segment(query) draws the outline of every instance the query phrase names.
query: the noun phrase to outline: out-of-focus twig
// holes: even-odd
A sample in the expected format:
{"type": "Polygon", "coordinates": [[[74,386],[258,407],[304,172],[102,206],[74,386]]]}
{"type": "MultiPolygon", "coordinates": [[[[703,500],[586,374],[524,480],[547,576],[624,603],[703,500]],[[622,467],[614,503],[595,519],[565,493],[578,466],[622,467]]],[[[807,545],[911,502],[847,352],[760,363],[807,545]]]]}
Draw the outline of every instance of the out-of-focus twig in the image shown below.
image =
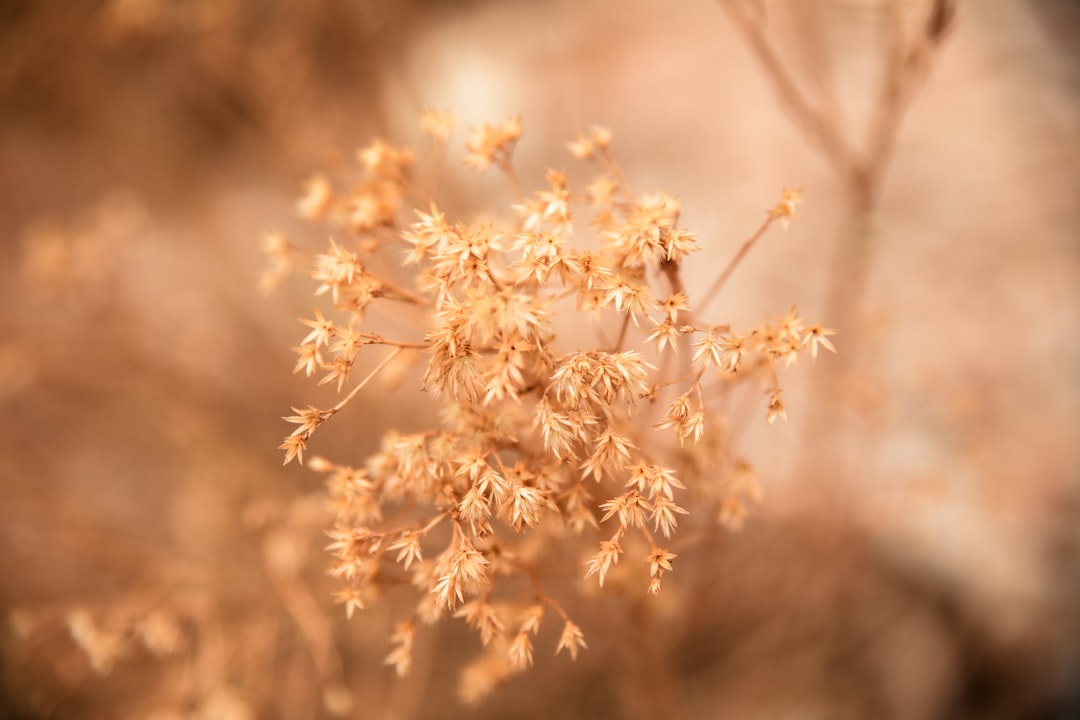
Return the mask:
{"type": "MultiPolygon", "coordinates": [[[[822,153],[843,185],[847,202],[846,218],[837,237],[825,304],[825,316],[832,326],[841,329],[854,346],[833,364],[815,390],[820,396],[810,402],[825,409],[836,405],[828,400],[856,360],[860,321],[858,317],[875,248],[875,217],[881,191],[903,121],[955,21],[956,0],[929,0],[920,23],[910,23],[911,4],[900,0],[881,0],[882,30],[886,36],[883,74],[863,137],[850,138],[842,126],[835,97],[831,95],[833,67],[829,62],[808,70],[812,87],[803,89],[783,61],[766,28],[767,16],[753,0],[718,0],[746,40],[780,100],[811,145],[822,153]]],[[[820,2],[796,2],[799,26],[808,35],[799,46],[805,62],[813,55],[828,60],[820,2]]],[[[807,451],[820,457],[836,455],[819,447],[822,442],[836,442],[835,422],[815,423],[806,442],[807,451]],[[829,425],[832,439],[817,437],[829,425]]]]}

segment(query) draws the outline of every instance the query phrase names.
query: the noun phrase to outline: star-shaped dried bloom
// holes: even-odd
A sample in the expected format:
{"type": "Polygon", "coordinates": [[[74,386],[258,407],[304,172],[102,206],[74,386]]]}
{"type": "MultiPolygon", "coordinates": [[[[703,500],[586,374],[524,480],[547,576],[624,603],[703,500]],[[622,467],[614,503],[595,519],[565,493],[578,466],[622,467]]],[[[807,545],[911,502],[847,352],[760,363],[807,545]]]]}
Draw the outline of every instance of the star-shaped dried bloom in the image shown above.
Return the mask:
{"type": "Polygon", "coordinates": [[[537,231],[545,224],[549,223],[568,235],[573,232],[572,218],[569,206],[570,197],[565,174],[562,170],[548,169],[546,175],[551,190],[537,192],[535,198],[513,206],[514,210],[523,217],[523,229],[528,232],[537,231]]]}
{"type": "Polygon", "coordinates": [[[347,619],[351,619],[355,610],[364,609],[365,605],[362,595],[359,589],[350,584],[332,595],[335,603],[345,605],[345,611],[347,619]]]}
{"type": "Polygon", "coordinates": [[[657,352],[662,353],[669,344],[675,352],[678,353],[678,340],[681,334],[680,329],[673,325],[670,320],[665,319],[662,323],[656,324],[651,332],[647,337],[644,342],[649,343],[656,342],[657,352]]]}
{"type": "Polygon", "coordinates": [[[601,542],[601,548],[587,563],[588,569],[585,576],[587,578],[595,574],[598,576],[599,584],[602,588],[608,571],[617,563],[622,550],[617,535],[610,540],[601,542]]]}
{"type": "Polygon", "coordinates": [[[785,229],[788,228],[790,220],[800,217],[797,212],[796,206],[802,202],[802,188],[783,188],[780,201],[769,211],[770,217],[781,220],[785,229]]]}
{"type": "Polygon", "coordinates": [[[612,140],[612,131],[608,127],[597,125],[591,127],[591,140],[594,145],[601,149],[608,149],[612,140]]]}
{"type": "Polygon", "coordinates": [[[405,570],[409,569],[411,564],[415,561],[419,562],[423,561],[420,541],[421,539],[420,534],[413,532],[407,532],[400,537],[388,546],[388,550],[398,550],[399,552],[396,558],[396,562],[402,563],[405,570]]]}
{"type": "Polygon", "coordinates": [[[579,134],[575,134],[575,139],[567,144],[567,148],[574,157],[579,160],[587,160],[593,157],[595,150],[595,146],[591,139],[585,137],[579,134]]]}
{"type": "Polygon", "coordinates": [[[786,412],[786,406],[780,396],[780,391],[777,387],[769,391],[770,396],[766,421],[769,425],[773,424],[777,417],[787,421],[786,412]]]}
{"type": "Polygon", "coordinates": [[[486,599],[477,599],[466,603],[454,613],[454,617],[463,617],[469,626],[480,633],[482,645],[488,646],[495,637],[501,635],[504,629],[504,625],[492,604],[486,599]]]}
{"type": "Polygon", "coordinates": [[[703,368],[707,368],[711,366],[722,366],[722,359],[724,352],[724,348],[721,342],[710,333],[710,334],[698,342],[694,343],[694,347],[698,348],[693,357],[694,364],[701,364],[703,368]]]}
{"type": "Polygon", "coordinates": [[[797,307],[793,306],[780,322],[779,328],[781,337],[787,338],[790,337],[797,339],[801,337],[801,333],[803,329],[804,320],[798,316],[797,307]]]}
{"type": "Polygon", "coordinates": [[[673,502],[670,498],[663,495],[659,495],[653,499],[653,506],[650,518],[653,522],[655,530],[663,533],[669,539],[677,528],[677,514],[687,515],[689,511],[673,502]]]}
{"type": "Polygon", "coordinates": [[[697,244],[695,234],[686,230],[678,228],[673,228],[662,234],[661,240],[666,250],[666,260],[670,262],[679,263],[683,261],[688,254],[701,251],[701,247],[697,244]]]}
{"type": "Polygon", "coordinates": [[[329,250],[325,253],[318,255],[315,260],[315,267],[311,274],[313,278],[321,283],[314,294],[321,295],[331,290],[335,305],[340,302],[340,294],[364,275],[364,269],[358,258],[357,253],[344,249],[331,238],[329,250]]]}
{"type": "Polygon", "coordinates": [[[526,527],[534,527],[539,524],[542,511],[546,504],[545,494],[539,489],[518,484],[513,489],[509,505],[510,521],[512,526],[519,532],[526,527]]]}
{"type": "Polygon", "coordinates": [[[325,214],[333,199],[332,190],[328,180],[324,175],[318,174],[312,177],[306,182],[303,196],[297,203],[297,212],[301,217],[311,220],[320,218],[325,214]]]}
{"type": "Polygon", "coordinates": [[[625,467],[630,473],[630,478],[624,486],[636,488],[639,492],[646,493],[653,500],[662,495],[670,500],[673,496],[673,489],[685,489],[685,485],[679,481],[671,469],[661,466],[642,462],[625,467]]]}
{"type": "Polygon", "coordinates": [[[614,199],[619,187],[617,182],[612,178],[606,175],[602,175],[595,178],[586,188],[586,195],[590,204],[599,208],[609,208],[612,206],[614,199]]]}
{"type": "Polygon", "coordinates": [[[307,377],[311,377],[316,370],[323,365],[323,360],[317,345],[313,344],[304,344],[291,349],[298,354],[298,361],[294,368],[293,373],[299,373],[302,369],[307,377]]]}
{"type": "Polygon", "coordinates": [[[644,527],[646,523],[646,513],[651,512],[652,507],[644,497],[635,488],[600,505],[602,510],[607,510],[600,522],[604,522],[617,515],[621,527],[644,527]]]}
{"type": "Polygon", "coordinates": [[[580,466],[582,470],[582,479],[587,479],[591,474],[597,482],[601,481],[605,470],[609,473],[616,468],[621,468],[630,458],[631,451],[635,446],[629,439],[608,428],[595,439],[594,451],[588,460],[580,466]]]}
{"type": "Polygon", "coordinates": [[[565,648],[570,654],[572,659],[576,661],[579,649],[587,649],[583,633],[579,627],[568,619],[566,621],[555,652],[556,655],[565,648]]]}
{"type": "Polygon", "coordinates": [[[803,346],[809,345],[812,358],[816,359],[819,347],[823,347],[828,350],[834,353],[837,351],[827,336],[835,335],[839,331],[832,329],[823,328],[820,322],[806,329],[802,342],[803,346]]]}
{"type": "Polygon", "coordinates": [[[682,292],[677,292],[669,295],[662,301],[657,303],[660,308],[668,317],[669,321],[673,324],[677,322],[679,311],[690,311],[689,300],[688,296],[682,292]]]}
{"type": "Polygon", "coordinates": [[[473,131],[473,135],[466,144],[468,153],[465,159],[466,164],[474,169],[482,171],[487,169],[493,164],[508,164],[515,145],[522,135],[521,118],[516,116],[498,125],[486,124],[473,131]]]}
{"type": "Polygon", "coordinates": [[[521,632],[530,633],[534,635],[538,633],[544,614],[544,606],[540,604],[533,604],[522,615],[522,621],[519,630],[521,632]]]}
{"type": "Polygon", "coordinates": [[[672,571],[671,560],[675,559],[677,555],[662,549],[657,548],[652,551],[646,560],[650,565],[650,577],[658,577],[664,571],[672,571]]]}
{"type": "Polygon", "coordinates": [[[329,346],[332,338],[334,337],[336,330],[334,322],[325,318],[320,310],[317,306],[314,310],[315,319],[311,320],[300,318],[299,322],[313,330],[301,341],[302,345],[313,343],[316,347],[325,346],[329,346]]]}
{"type": "Polygon", "coordinates": [[[451,111],[426,108],[421,112],[420,119],[420,127],[435,139],[441,142],[448,140],[453,131],[456,121],[454,114],[451,111]]]}
{"type": "Polygon", "coordinates": [[[335,339],[329,350],[338,354],[344,359],[350,361],[354,360],[360,348],[365,345],[378,342],[381,338],[371,334],[362,332],[356,325],[354,321],[350,321],[349,326],[335,326],[335,339]]]}
{"type": "Polygon", "coordinates": [[[531,639],[527,633],[522,631],[516,634],[512,642],[507,654],[510,666],[516,670],[524,670],[533,665],[533,648],[531,639]]]}
{"type": "Polygon", "coordinates": [[[604,297],[604,305],[614,304],[616,311],[629,315],[635,326],[639,326],[639,318],[647,316],[649,308],[654,302],[649,294],[650,285],[644,284],[634,284],[621,277],[616,279],[604,297]]]}
{"type": "Polygon", "coordinates": [[[718,515],[718,521],[730,530],[737,531],[741,530],[744,524],[748,511],[747,507],[738,497],[732,496],[728,496],[721,502],[718,515]]]}
{"type": "Polygon", "coordinates": [[[325,412],[313,406],[309,406],[303,409],[293,408],[295,415],[285,417],[282,419],[299,426],[293,431],[292,435],[303,435],[310,437],[315,431],[332,413],[325,412]]]}
{"type": "Polygon", "coordinates": [[[370,174],[391,180],[400,181],[414,160],[410,151],[394,147],[388,143],[377,139],[370,145],[358,151],[357,158],[370,174]]]}
{"type": "Polygon", "coordinates": [[[658,429],[674,428],[682,445],[686,438],[691,437],[695,443],[699,441],[703,435],[705,418],[703,408],[695,409],[692,404],[691,393],[687,392],[674,400],[667,410],[665,420],[655,426],[658,429]]]}
{"type": "Polygon", "coordinates": [[[304,435],[300,434],[288,436],[278,448],[287,451],[282,465],[286,465],[295,458],[303,465],[303,454],[306,449],[307,439],[304,435]]]}
{"type": "Polygon", "coordinates": [[[409,230],[402,233],[401,238],[413,246],[406,254],[405,264],[419,264],[433,251],[446,246],[451,240],[453,229],[446,221],[445,215],[431,202],[430,213],[416,210],[419,220],[412,224],[409,230]]]}
{"type": "Polygon", "coordinates": [[[297,251],[292,245],[284,234],[279,231],[269,231],[263,237],[261,243],[262,251],[270,261],[270,265],[259,277],[259,289],[261,293],[267,294],[275,289],[281,281],[293,268],[297,251]]]}
{"type": "Polygon", "coordinates": [[[408,675],[412,664],[412,651],[415,632],[415,625],[411,620],[399,623],[395,626],[395,630],[391,638],[391,651],[384,660],[385,665],[393,666],[398,677],[404,677],[408,675]]]}
{"type": "Polygon", "coordinates": [[[567,147],[573,156],[579,160],[587,160],[593,158],[597,150],[604,151],[609,147],[612,139],[612,134],[609,128],[598,126],[593,126],[588,137],[576,132],[574,141],[567,143],[567,147]]]}
{"type": "Polygon", "coordinates": [[[452,555],[447,572],[439,578],[431,591],[439,605],[451,609],[463,601],[465,594],[476,594],[482,586],[488,583],[487,568],[490,563],[472,544],[459,529],[458,536],[460,544],[456,552],[452,555]]]}
{"type": "Polygon", "coordinates": [[[728,369],[732,372],[736,372],[739,368],[743,360],[748,356],[749,352],[745,339],[733,333],[723,337],[722,346],[727,361],[728,369]]]}

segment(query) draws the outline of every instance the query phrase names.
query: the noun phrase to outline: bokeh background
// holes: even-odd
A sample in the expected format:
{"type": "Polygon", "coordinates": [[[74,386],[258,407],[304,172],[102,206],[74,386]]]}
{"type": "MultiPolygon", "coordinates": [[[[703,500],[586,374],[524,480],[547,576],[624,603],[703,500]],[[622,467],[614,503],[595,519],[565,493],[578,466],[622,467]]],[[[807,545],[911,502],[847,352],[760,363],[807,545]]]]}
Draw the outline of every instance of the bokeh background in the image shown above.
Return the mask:
{"type": "MultiPolygon", "coordinates": [[[[1070,718],[1080,713],[1080,4],[1066,0],[963,2],[906,114],[868,226],[874,250],[854,291],[834,258],[853,222],[849,185],[784,111],[747,39],[717,2],[602,1],[122,0],[58,3],[6,0],[0,6],[0,605],[0,718],[444,718],[451,717],[1070,718]],[[804,187],[803,219],[765,238],[736,273],[713,310],[741,328],[798,307],[803,315],[840,329],[839,354],[788,374],[788,424],[740,430],[741,452],[755,462],[767,499],[738,534],[723,530],[684,555],[659,604],[627,591],[592,595],[575,606],[591,646],[575,665],[540,648],[535,668],[472,709],[455,698],[456,671],[477,651],[474,637],[452,622],[423,635],[413,676],[400,682],[381,664],[394,607],[389,600],[346,623],[324,576],[320,477],[294,466],[282,470],[278,450],[288,406],[313,401],[313,387],[290,374],[312,287],[299,277],[262,296],[260,238],[271,228],[312,246],[325,238],[295,216],[295,199],[311,171],[343,172],[373,136],[418,144],[417,111],[425,105],[455,110],[459,123],[445,180],[450,206],[464,212],[509,201],[499,178],[470,175],[458,162],[469,126],[521,113],[526,131],[516,157],[525,187],[541,187],[544,167],[572,164],[563,143],[595,122],[611,127],[622,169],[632,187],[676,193],[706,252],[690,271],[690,287],[704,288],[786,186],[804,187]]],[[[830,65],[847,138],[860,143],[877,101],[886,0],[765,2],[770,38],[802,84],[830,65]]],[[[320,438],[319,452],[357,462],[416,401],[378,389],[320,438]]],[[[917,18],[931,3],[905,0],[896,4],[917,18]]]]}

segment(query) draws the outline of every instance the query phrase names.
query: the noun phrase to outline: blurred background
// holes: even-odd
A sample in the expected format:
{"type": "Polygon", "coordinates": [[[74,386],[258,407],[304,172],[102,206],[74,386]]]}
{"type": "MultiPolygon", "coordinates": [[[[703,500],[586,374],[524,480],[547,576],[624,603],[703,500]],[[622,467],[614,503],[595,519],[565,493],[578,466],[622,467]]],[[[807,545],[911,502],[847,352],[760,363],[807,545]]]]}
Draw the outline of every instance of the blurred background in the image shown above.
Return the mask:
{"type": "MultiPolygon", "coordinates": [[[[112,0],[57,3],[11,0],[0,3],[0,505],[0,718],[445,718],[449,717],[1080,718],[1080,4],[1066,0],[952,2],[864,0],[747,3],[743,16],[712,0],[522,1],[112,0]],[[456,700],[456,671],[479,650],[473,636],[453,621],[422,635],[412,676],[400,682],[382,664],[394,606],[383,602],[346,622],[325,576],[321,477],[279,461],[288,407],[314,401],[314,387],[291,373],[313,286],[295,277],[266,298],[255,289],[265,265],[259,239],[272,228],[309,247],[326,239],[294,215],[301,184],[315,170],[339,171],[375,136],[415,146],[422,106],[453,109],[459,119],[445,182],[451,207],[462,213],[510,201],[499,178],[469,175],[459,161],[469,127],[521,113],[526,131],[515,157],[525,188],[541,188],[544,168],[572,165],[564,143],[596,122],[613,129],[615,152],[631,187],[680,195],[684,221],[706,249],[690,270],[689,287],[703,289],[778,198],[781,185],[804,187],[803,217],[786,232],[772,231],[739,268],[712,311],[740,328],[783,315],[794,302],[803,316],[839,329],[838,354],[787,374],[788,423],[741,432],[740,452],[754,462],[767,497],[739,533],[722,530],[683,554],[658,603],[631,589],[593,594],[573,607],[591,646],[573,665],[540,640],[536,667],[473,709],[456,700]],[[825,98],[844,143],[863,148],[876,119],[891,23],[899,22],[926,59],[868,201],[854,172],[826,155],[783,102],[742,18],[761,28],[797,86],[825,98]]],[[[366,399],[379,415],[355,409],[321,434],[318,452],[358,463],[409,405],[376,390],[366,399]]]]}

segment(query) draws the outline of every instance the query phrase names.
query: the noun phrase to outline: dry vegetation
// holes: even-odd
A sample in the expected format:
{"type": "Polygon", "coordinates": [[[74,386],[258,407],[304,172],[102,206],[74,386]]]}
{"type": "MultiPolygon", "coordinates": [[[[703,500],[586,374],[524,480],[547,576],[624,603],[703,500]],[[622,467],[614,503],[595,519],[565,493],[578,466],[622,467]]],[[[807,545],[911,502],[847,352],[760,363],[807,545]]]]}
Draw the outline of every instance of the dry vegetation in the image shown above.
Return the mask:
{"type": "MultiPolygon", "coordinates": [[[[318,429],[357,400],[365,386],[385,372],[403,392],[419,385],[433,397],[438,425],[419,432],[387,431],[375,455],[336,463],[317,456],[310,465],[329,476],[327,487],[336,522],[330,532],[331,574],[345,585],[335,596],[349,616],[396,586],[415,587],[419,600],[394,600],[416,608],[397,623],[387,664],[408,675],[417,623],[432,624],[449,615],[466,620],[488,652],[466,670],[460,694],[475,703],[506,676],[533,665],[533,640],[548,609],[564,623],[555,649],[576,657],[587,641],[560,601],[570,578],[595,576],[600,586],[617,571],[657,596],[672,565],[680,516],[696,513],[737,527],[762,492],[725,431],[730,404],[746,385],[764,392],[761,416],[769,424],[786,416],[779,371],[832,346],[833,330],[805,323],[793,309],[777,321],[744,331],[704,320],[701,314],[746,252],[772,224],[794,219],[801,192],[786,188],[759,228],[720,272],[699,303],[686,293],[680,268],[700,248],[693,233],[679,225],[679,200],[659,192],[638,197],[627,187],[613,155],[611,130],[597,127],[568,145],[577,160],[594,161],[597,173],[584,191],[572,192],[563,170],[547,169],[547,188],[523,197],[513,165],[513,149],[524,133],[519,118],[475,129],[463,161],[475,170],[502,169],[513,195],[512,224],[450,222],[432,198],[418,197],[417,219],[406,227],[399,219],[414,163],[414,154],[378,140],[357,153],[363,175],[347,192],[336,192],[322,175],[312,179],[298,209],[310,219],[328,221],[346,245],[334,241],[311,261],[276,233],[268,237],[268,285],[293,263],[314,266],[315,294],[329,299],[328,318],[318,306],[298,347],[295,370],[343,391],[357,362],[375,365],[333,408],[298,407],[285,419],[296,426],[281,445],[287,463],[302,459],[318,429]],[[393,337],[372,331],[366,317],[390,305],[406,306],[393,337]],[[404,363],[421,350],[424,373],[409,379],[404,363]],[[640,572],[619,560],[625,555],[645,563],[640,572]]],[[[429,111],[421,119],[442,158],[453,120],[450,113],[429,111]]]]}
{"type": "Polygon", "coordinates": [[[1078,478],[1080,265],[1076,252],[1080,109],[1071,95],[1077,67],[1048,43],[1080,28],[1067,4],[931,0],[715,0],[682,6],[546,3],[109,1],[72,8],[13,1],[0,15],[0,284],[1,525],[0,718],[743,717],[1066,718],[1078,711],[1078,478]]]}

